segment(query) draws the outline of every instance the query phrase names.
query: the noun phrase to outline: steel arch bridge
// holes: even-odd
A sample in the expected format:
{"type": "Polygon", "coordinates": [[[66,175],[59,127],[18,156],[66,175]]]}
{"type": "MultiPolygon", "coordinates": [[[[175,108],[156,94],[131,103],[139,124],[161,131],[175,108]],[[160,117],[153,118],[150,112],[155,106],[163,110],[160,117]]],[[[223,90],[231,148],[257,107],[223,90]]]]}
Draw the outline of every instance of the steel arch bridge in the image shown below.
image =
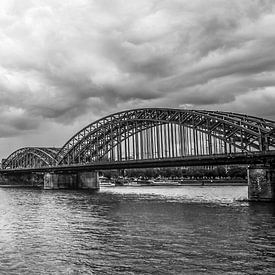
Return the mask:
{"type": "Polygon", "coordinates": [[[84,163],[105,160],[114,161],[180,157],[243,152],[266,151],[275,149],[275,122],[270,120],[244,115],[224,112],[153,108],[144,108],[125,111],[107,116],[92,123],[73,136],[63,147],[57,154],[58,164],[69,164],[84,163]]]}
{"type": "Polygon", "coordinates": [[[36,168],[53,166],[57,165],[56,156],[56,155],[60,149],[61,148],[56,148],[34,147],[24,147],[26,148],[21,148],[12,153],[9,157],[2,162],[2,169],[6,169],[27,168],[36,168]]]}
{"type": "Polygon", "coordinates": [[[145,108],[124,111],[109,115],[90,124],[74,135],[61,149],[51,148],[27,148],[19,149],[8,157],[3,164],[3,169],[36,166],[59,166],[82,165],[94,163],[107,162],[111,163],[150,160],[157,160],[217,155],[231,155],[239,153],[259,153],[275,150],[275,122],[267,119],[235,113],[216,111],[172,109],[168,108],[145,108]]]}

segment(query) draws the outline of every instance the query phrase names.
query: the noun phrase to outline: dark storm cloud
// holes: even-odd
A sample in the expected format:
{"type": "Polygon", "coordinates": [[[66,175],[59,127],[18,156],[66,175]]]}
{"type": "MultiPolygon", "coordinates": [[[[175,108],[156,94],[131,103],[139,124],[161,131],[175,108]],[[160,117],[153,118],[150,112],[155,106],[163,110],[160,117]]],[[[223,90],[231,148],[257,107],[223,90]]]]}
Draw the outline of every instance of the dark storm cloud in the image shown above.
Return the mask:
{"type": "Polygon", "coordinates": [[[38,118],[28,116],[24,110],[22,109],[12,107],[6,108],[1,107],[1,112],[0,134],[0,138],[2,137],[15,136],[19,134],[23,134],[26,132],[31,131],[38,128],[40,123],[38,118]]]}
{"type": "Polygon", "coordinates": [[[101,1],[76,0],[64,1],[43,0],[37,1],[2,0],[0,14],[0,117],[0,136],[12,136],[36,130],[43,132],[43,124],[61,125],[71,127],[83,126],[80,121],[91,121],[103,115],[120,110],[145,106],[160,106],[219,109],[246,111],[255,115],[266,115],[274,118],[275,68],[275,18],[274,1],[263,0],[255,1],[200,0],[188,1],[181,0],[101,1]]]}

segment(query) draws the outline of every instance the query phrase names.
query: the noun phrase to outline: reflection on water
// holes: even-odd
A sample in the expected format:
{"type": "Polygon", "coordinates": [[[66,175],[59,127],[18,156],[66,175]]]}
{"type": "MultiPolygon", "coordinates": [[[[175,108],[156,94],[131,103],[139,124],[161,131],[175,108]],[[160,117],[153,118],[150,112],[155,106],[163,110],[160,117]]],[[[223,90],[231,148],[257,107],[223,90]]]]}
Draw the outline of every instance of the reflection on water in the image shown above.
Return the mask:
{"type": "Polygon", "coordinates": [[[231,203],[237,201],[243,201],[248,199],[248,186],[238,186],[234,187],[230,186],[225,186],[221,187],[217,186],[203,186],[172,186],[168,187],[162,186],[145,186],[141,188],[139,187],[128,187],[102,187],[100,191],[111,193],[125,194],[150,195],[157,195],[162,197],[166,200],[181,201],[185,202],[189,201],[196,202],[206,202],[227,203],[231,203]]]}
{"type": "Polygon", "coordinates": [[[25,189],[0,189],[0,274],[223,274],[274,274],[274,243],[275,239],[274,226],[275,213],[273,204],[251,204],[234,200],[246,198],[247,187],[215,187],[149,188],[138,188],[121,187],[117,188],[104,188],[97,194],[88,193],[81,191],[48,191],[25,189]]]}

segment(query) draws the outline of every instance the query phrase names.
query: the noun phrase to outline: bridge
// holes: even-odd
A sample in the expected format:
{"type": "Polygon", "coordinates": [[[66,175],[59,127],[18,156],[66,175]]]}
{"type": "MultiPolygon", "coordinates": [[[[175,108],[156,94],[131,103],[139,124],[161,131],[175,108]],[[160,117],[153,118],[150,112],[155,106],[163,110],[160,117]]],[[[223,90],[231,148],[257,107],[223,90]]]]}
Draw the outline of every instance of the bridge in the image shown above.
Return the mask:
{"type": "Polygon", "coordinates": [[[52,178],[61,174],[64,182],[69,179],[73,182],[72,175],[79,173],[85,174],[82,184],[86,184],[95,175],[94,171],[108,169],[119,169],[134,168],[180,166],[239,164],[245,164],[250,166],[248,179],[252,197],[274,197],[275,137],[275,122],[267,119],[237,113],[217,111],[173,109],[167,108],[144,108],[124,111],[106,116],[86,126],[67,141],[62,148],[28,147],[17,150],[2,161],[1,174],[10,175],[26,173],[44,173],[47,182],[52,182],[52,178]],[[255,173],[261,176],[261,182],[255,178],[255,173]],[[260,194],[262,190],[266,190],[265,194],[260,194]]]}

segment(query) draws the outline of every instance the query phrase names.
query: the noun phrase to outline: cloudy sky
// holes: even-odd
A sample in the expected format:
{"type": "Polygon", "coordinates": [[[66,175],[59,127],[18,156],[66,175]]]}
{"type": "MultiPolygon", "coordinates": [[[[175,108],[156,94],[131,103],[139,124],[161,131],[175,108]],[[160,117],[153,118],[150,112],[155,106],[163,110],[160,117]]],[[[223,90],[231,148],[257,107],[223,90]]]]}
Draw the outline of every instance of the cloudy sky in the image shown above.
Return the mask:
{"type": "Polygon", "coordinates": [[[24,146],[61,146],[77,131],[94,120],[108,114],[125,109],[148,106],[235,111],[275,119],[275,0],[268,0],[132,0],[0,0],[0,158],[4,158],[14,150],[24,146]]]}

